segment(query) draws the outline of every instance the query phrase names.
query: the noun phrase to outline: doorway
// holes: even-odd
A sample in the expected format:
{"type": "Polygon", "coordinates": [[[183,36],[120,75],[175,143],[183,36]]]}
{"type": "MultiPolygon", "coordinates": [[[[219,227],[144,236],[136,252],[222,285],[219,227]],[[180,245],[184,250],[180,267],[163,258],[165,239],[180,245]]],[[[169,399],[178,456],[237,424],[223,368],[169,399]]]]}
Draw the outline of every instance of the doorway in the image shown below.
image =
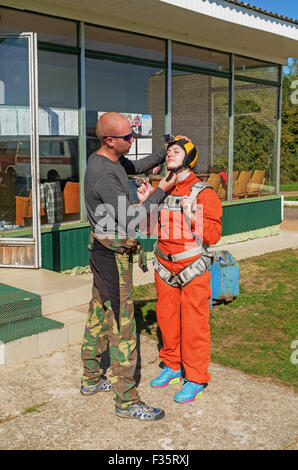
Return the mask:
{"type": "Polygon", "coordinates": [[[41,268],[40,202],[39,179],[39,147],[38,124],[38,90],[37,67],[37,33],[28,33],[0,35],[0,147],[0,267],[41,268]]]}

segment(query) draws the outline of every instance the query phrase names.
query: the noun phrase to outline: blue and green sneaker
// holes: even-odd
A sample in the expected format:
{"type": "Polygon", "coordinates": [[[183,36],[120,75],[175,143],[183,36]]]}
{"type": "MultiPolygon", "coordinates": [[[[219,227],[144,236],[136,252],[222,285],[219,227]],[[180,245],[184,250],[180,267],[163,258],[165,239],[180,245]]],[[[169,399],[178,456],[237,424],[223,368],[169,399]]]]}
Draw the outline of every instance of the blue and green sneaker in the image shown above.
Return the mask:
{"type": "Polygon", "coordinates": [[[203,395],[203,391],[205,387],[206,388],[208,384],[204,383],[205,384],[200,384],[193,382],[189,381],[185,379],[185,383],[182,389],[175,395],[174,400],[175,402],[180,403],[188,403],[193,401],[203,395]]]}
{"type": "Polygon", "coordinates": [[[155,388],[160,388],[164,387],[168,385],[179,383],[182,381],[181,370],[182,369],[176,370],[174,370],[168,367],[164,367],[161,372],[160,375],[151,381],[151,386],[155,388]]]}

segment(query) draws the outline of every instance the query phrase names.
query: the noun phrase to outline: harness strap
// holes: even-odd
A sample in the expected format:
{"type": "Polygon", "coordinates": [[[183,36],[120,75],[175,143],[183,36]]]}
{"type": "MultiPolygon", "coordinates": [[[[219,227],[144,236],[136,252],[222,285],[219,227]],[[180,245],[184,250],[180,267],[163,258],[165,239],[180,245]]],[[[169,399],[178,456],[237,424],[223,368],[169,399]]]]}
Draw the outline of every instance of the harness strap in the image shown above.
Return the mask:
{"type": "Polygon", "coordinates": [[[155,255],[153,262],[154,267],[157,273],[162,280],[166,283],[172,287],[183,287],[192,281],[195,277],[203,274],[210,267],[211,261],[209,257],[202,256],[198,259],[182,270],[179,274],[175,275],[170,272],[165,266],[164,267],[155,255]]]}
{"type": "Polygon", "coordinates": [[[185,259],[190,258],[196,255],[202,254],[202,248],[200,247],[192,249],[172,255],[164,253],[159,247],[157,244],[155,247],[155,253],[163,259],[176,262],[177,261],[185,259]]]}
{"type": "MultiPolygon", "coordinates": [[[[163,259],[171,261],[176,261],[189,258],[193,256],[201,254],[200,258],[199,258],[182,270],[178,275],[174,275],[162,265],[155,255],[153,263],[156,271],[162,279],[168,284],[174,287],[183,287],[193,280],[196,276],[201,275],[208,269],[212,262],[213,255],[208,252],[208,246],[203,244],[200,247],[172,255],[164,253],[158,246],[157,242],[154,251],[157,255],[163,259]]],[[[195,212],[197,203],[197,196],[206,188],[212,188],[208,183],[197,181],[190,189],[190,197],[192,201],[192,211],[195,212]]],[[[181,200],[183,196],[168,195],[164,201],[163,208],[172,211],[181,211],[181,200]]]]}
{"type": "Polygon", "coordinates": [[[204,189],[208,188],[208,187],[212,189],[212,188],[208,183],[200,181],[197,181],[191,188],[191,192],[189,197],[191,198],[192,202],[192,211],[194,212],[196,211],[197,199],[198,194],[200,194],[204,189]]]}

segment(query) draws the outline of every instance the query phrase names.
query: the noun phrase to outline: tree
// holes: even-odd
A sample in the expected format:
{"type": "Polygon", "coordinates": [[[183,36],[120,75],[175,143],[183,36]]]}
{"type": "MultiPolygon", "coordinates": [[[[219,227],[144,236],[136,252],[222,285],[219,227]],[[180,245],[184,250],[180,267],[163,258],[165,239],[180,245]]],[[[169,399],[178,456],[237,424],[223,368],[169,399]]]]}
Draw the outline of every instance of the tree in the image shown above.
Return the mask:
{"type": "Polygon", "coordinates": [[[234,144],[234,170],[247,170],[266,169],[266,178],[270,184],[272,177],[272,158],[274,151],[274,134],[271,129],[261,122],[256,119],[257,113],[262,110],[258,104],[251,100],[240,100],[235,102],[234,144]]]}

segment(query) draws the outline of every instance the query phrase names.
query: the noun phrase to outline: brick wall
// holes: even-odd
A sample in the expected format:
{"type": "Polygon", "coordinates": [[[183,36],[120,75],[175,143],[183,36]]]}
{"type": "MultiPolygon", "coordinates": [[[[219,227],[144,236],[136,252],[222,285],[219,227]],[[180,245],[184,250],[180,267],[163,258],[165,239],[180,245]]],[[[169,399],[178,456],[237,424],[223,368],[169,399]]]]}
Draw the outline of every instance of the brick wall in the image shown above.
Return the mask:
{"type": "MultiPolygon", "coordinates": [[[[186,74],[182,73],[172,76],[172,134],[176,135],[179,134],[188,136],[197,147],[199,155],[199,160],[194,171],[199,172],[207,172],[211,161],[211,77],[197,74],[186,74]]],[[[162,73],[154,75],[149,79],[148,92],[149,113],[151,113],[153,118],[153,148],[159,147],[165,126],[164,117],[165,104],[164,93],[165,74],[162,73]]]]}

